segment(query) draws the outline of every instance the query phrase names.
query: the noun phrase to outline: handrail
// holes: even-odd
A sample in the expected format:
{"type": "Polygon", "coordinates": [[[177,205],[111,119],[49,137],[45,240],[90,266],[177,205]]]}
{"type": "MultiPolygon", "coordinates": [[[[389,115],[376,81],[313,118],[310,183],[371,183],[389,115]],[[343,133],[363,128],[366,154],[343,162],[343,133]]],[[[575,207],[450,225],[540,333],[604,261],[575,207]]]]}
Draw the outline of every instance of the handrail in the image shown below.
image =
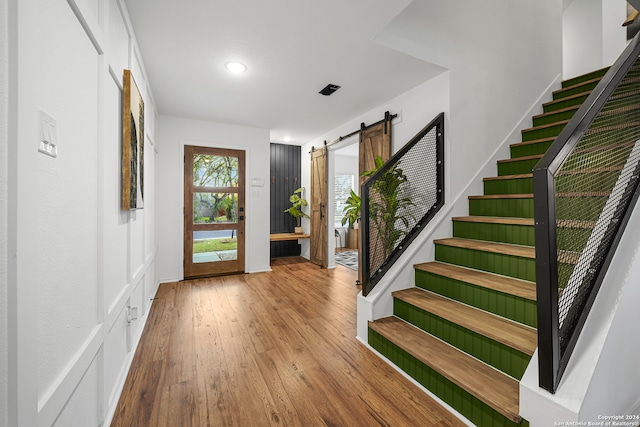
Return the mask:
{"type": "Polygon", "coordinates": [[[538,332],[539,385],[550,392],[555,393],[622,234],[639,194],[638,189],[640,166],[640,92],[640,38],[637,34],[562,131],[533,170],[538,332]]]}
{"type": "Polygon", "coordinates": [[[384,275],[444,204],[444,113],[440,113],[414,137],[361,185],[361,221],[362,279],[362,290],[364,297],[371,291],[384,275]]]}

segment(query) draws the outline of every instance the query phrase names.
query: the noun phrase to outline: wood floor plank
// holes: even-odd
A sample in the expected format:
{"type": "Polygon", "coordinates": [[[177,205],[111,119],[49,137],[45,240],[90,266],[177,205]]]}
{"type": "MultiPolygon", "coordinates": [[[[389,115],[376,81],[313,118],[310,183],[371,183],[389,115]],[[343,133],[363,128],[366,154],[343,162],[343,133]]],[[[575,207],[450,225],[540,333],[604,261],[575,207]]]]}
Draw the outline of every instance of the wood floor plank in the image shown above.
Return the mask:
{"type": "Polygon", "coordinates": [[[356,298],[359,290],[354,284],[357,272],[344,268],[321,269],[301,258],[290,258],[274,261],[271,272],[202,279],[160,285],[112,422],[112,426],[362,426],[428,425],[459,426],[464,424],[356,340],[356,298]]]}
{"type": "Polygon", "coordinates": [[[421,309],[449,321],[515,349],[531,356],[537,347],[537,333],[535,329],[509,320],[444,297],[415,287],[394,292],[393,296],[421,309]]]}

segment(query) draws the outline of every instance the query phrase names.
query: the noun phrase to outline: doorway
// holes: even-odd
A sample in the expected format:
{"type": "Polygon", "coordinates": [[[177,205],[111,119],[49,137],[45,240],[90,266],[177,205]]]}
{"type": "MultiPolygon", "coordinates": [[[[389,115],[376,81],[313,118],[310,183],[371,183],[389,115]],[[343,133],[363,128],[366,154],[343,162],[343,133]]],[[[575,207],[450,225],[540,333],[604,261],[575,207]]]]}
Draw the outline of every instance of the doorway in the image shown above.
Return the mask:
{"type": "Polygon", "coordinates": [[[245,256],[245,151],[239,150],[185,146],[184,173],[184,278],[202,277],[244,272],[245,256]]]}

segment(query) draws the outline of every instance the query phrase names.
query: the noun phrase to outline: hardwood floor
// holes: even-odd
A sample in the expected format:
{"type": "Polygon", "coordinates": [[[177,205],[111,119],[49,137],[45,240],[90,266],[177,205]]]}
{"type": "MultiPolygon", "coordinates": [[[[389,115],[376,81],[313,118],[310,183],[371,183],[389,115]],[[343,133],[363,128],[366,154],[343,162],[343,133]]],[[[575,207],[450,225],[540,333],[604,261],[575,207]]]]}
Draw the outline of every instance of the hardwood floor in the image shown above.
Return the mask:
{"type": "Polygon", "coordinates": [[[341,266],[331,270],[321,269],[301,258],[286,258],[274,260],[272,273],[246,274],[160,285],[111,426],[263,426],[280,425],[303,426],[458,426],[463,424],[356,340],[356,297],[358,290],[353,284],[357,273],[341,266]]]}

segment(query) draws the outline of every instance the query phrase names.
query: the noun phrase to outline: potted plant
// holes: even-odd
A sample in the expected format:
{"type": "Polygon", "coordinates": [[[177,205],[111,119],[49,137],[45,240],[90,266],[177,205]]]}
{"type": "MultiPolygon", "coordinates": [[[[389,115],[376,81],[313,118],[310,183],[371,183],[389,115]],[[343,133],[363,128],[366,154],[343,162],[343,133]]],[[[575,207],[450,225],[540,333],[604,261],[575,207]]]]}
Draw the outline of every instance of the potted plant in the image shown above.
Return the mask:
{"type": "Polygon", "coordinates": [[[341,221],[343,227],[348,222],[348,228],[346,238],[346,248],[357,249],[358,247],[358,231],[357,227],[361,212],[361,198],[352,189],[349,196],[345,202],[345,207],[343,210],[344,215],[341,221]]]}
{"type": "MultiPolygon", "coordinates": [[[[410,209],[414,204],[405,192],[405,186],[407,178],[400,166],[400,162],[393,165],[372,184],[372,189],[377,193],[377,197],[370,199],[369,210],[370,229],[377,234],[377,244],[381,245],[385,259],[389,256],[394,249],[397,242],[406,236],[411,218],[410,209]],[[398,228],[402,224],[405,228],[398,228]]],[[[363,172],[361,176],[373,176],[384,164],[383,159],[378,155],[375,160],[375,168],[370,171],[363,172]]]]}
{"type": "Polygon", "coordinates": [[[308,215],[302,211],[302,207],[308,206],[308,201],[301,196],[304,191],[304,187],[299,187],[301,188],[296,189],[289,199],[292,204],[292,206],[284,211],[292,215],[296,220],[295,234],[302,234],[301,218],[309,218],[309,215],[308,215]]]}

